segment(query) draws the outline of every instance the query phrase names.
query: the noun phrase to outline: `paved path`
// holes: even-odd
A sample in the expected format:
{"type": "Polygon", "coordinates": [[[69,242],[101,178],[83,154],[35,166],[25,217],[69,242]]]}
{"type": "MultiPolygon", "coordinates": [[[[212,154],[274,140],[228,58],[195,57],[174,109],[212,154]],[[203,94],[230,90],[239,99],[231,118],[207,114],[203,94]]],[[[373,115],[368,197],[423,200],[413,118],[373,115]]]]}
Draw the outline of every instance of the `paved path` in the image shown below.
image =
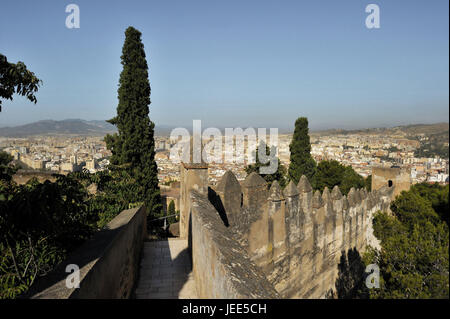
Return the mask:
{"type": "Polygon", "coordinates": [[[189,256],[188,249],[187,240],[179,239],[168,239],[168,240],[145,242],[144,247],[143,256],[140,267],[140,275],[137,288],[135,292],[137,299],[192,299],[197,298],[194,279],[192,273],[192,268],[189,256]]]}

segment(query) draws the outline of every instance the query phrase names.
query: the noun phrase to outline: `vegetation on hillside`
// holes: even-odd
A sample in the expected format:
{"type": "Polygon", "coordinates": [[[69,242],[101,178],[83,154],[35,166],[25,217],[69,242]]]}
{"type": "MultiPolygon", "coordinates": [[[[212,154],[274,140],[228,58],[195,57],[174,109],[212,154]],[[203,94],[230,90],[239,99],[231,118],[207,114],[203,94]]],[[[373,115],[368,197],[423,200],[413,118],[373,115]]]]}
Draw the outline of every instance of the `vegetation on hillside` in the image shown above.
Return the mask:
{"type": "Polygon", "coordinates": [[[0,299],[13,298],[27,290],[38,277],[46,275],[50,271],[72,251],[88,238],[97,228],[98,215],[91,209],[88,192],[82,184],[72,176],[56,175],[56,182],[47,181],[40,183],[35,178],[22,185],[18,185],[11,179],[15,168],[8,167],[11,158],[0,152],[0,168],[2,172],[0,180],[0,299]]]}
{"type": "Polygon", "coordinates": [[[356,299],[363,298],[386,299],[449,298],[449,259],[448,194],[449,186],[419,184],[413,186],[410,191],[401,193],[391,204],[392,214],[380,211],[376,213],[373,223],[374,233],[381,243],[381,249],[377,250],[369,247],[361,259],[358,252],[354,249],[342,253],[338,276],[335,285],[335,290],[328,293],[328,298],[356,299]],[[364,270],[369,264],[375,264],[380,268],[379,288],[366,288],[365,282],[368,275],[364,270]]]}
{"type": "Polygon", "coordinates": [[[449,298],[449,260],[448,195],[448,186],[420,184],[412,187],[410,191],[401,193],[391,204],[391,209],[394,215],[382,212],[378,212],[374,219],[373,225],[375,236],[381,241],[381,250],[377,251],[372,249],[367,252],[364,257],[366,264],[376,263],[380,268],[380,289],[370,289],[370,298],[449,298]]]}
{"type": "Polygon", "coordinates": [[[11,179],[16,170],[11,164],[12,157],[6,153],[0,151],[0,298],[13,298],[26,291],[38,277],[46,275],[71,252],[87,239],[96,231],[102,228],[123,210],[143,205],[143,202],[136,202],[136,194],[139,190],[139,186],[134,178],[128,174],[126,170],[110,165],[109,170],[92,174],[87,171],[72,173],[65,176],[54,174],[55,182],[46,181],[41,184],[35,177],[23,185],[18,185],[11,179]],[[89,189],[94,183],[96,187],[96,193],[90,193],[89,189]]]}
{"type": "Polygon", "coordinates": [[[449,127],[449,123],[442,122],[444,123],[426,124],[417,124],[400,126],[389,128],[376,128],[358,129],[352,130],[336,129],[332,129],[321,131],[317,131],[312,134],[320,136],[331,135],[347,135],[351,134],[372,135],[402,135],[409,138],[413,138],[416,136],[425,134],[428,135],[434,134],[438,134],[446,132],[448,136],[449,127]]]}
{"type": "Polygon", "coordinates": [[[449,158],[449,145],[448,147],[449,139],[449,130],[446,131],[427,135],[426,140],[420,141],[420,147],[415,150],[414,157],[420,157],[433,158],[437,156],[441,158],[449,158]]]}

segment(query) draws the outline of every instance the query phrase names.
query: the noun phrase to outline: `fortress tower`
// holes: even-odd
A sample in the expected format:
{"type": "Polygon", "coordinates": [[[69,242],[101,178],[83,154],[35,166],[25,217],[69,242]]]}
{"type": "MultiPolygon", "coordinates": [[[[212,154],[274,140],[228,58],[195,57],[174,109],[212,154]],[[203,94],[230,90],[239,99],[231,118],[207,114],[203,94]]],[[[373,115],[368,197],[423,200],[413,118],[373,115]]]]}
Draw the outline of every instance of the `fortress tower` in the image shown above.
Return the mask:
{"type": "Polygon", "coordinates": [[[397,167],[386,168],[380,167],[373,167],[372,170],[372,190],[378,190],[385,186],[389,187],[393,187],[392,200],[403,191],[409,191],[411,184],[410,169],[403,168],[397,167]]]}

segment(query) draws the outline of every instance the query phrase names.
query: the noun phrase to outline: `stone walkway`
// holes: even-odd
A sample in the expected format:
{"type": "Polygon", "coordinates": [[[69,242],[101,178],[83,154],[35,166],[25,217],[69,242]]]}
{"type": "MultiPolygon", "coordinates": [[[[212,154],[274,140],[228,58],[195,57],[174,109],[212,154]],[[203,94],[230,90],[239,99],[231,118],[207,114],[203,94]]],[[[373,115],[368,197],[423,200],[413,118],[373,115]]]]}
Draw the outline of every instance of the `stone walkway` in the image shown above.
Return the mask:
{"type": "Polygon", "coordinates": [[[137,299],[193,299],[197,298],[196,293],[195,282],[192,273],[192,268],[189,256],[187,240],[179,239],[168,239],[168,240],[145,242],[144,245],[143,256],[140,267],[140,275],[137,287],[135,293],[137,299]]]}

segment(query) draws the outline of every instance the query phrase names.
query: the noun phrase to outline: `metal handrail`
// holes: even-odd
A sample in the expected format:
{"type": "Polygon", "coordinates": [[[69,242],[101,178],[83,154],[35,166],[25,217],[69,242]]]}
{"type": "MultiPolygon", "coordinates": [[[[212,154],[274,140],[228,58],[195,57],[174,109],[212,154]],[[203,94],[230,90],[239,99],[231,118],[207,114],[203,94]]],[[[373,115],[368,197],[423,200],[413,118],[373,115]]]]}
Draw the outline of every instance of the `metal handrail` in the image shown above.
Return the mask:
{"type": "Polygon", "coordinates": [[[151,220],[149,222],[157,221],[158,220],[167,219],[168,217],[177,216],[180,214],[171,214],[173,215],[169,215],[162,217],[151,220]]]}

